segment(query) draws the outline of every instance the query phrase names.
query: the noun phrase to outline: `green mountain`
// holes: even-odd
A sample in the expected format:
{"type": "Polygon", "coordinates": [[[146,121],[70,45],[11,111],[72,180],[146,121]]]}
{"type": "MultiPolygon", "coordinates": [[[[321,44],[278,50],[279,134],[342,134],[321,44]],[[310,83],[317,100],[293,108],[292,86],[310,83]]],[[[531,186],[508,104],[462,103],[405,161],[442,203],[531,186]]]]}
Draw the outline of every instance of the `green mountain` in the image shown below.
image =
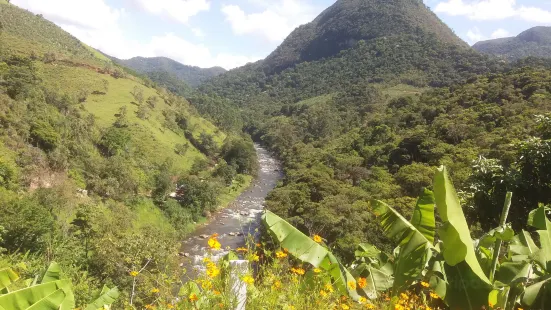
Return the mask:
{"type": "Polygon", "coordinates": [[[183,81],[192,87],[196,87],[203,82],[227,71],[223,68],[219,67],[205,68],[201,68],[193,66],[188,66],[168,58],[164,57],[155,57],[151,58],[137,57],[126,60],[115,59],[115,61],[135,70],[140,73],[146,74],[156,82],[163,83],[161,82],[167,78],[165,77],[159,78],[159,74],[164,72],[183,81]]]}
{"type": "Polygon", "coordinates": [[[386,37],[390,39],[394,36],[408,34],[416,35],[425,34],[432,36],[439,41],[460,46],[467,46],[439,18],[426,7],[422,1],[414,0],[392,0],[388,1],[376,0],[339,0],[311,22],[296,29],[289,36],[263,63],[263,68],[269,72],[279,71],[305,61],[313,61],[337,55],[340,51],[355,47],[357,42],[361,40],[370,40],[386,37]]]}
{"type": "Polygon", "coordinates": [[[380,83],[408,84],[418,87],[449,85],[466,79],[471,75],[495,70],[497,64],[468,47],[419,0],[367,1],[339,0],[309,24],[298,28],[266,59],[228,72],[212,79],[199,88],[205,93],[214,93],[233,100],[241,105],[275,98],[279,101],[294,102],[336,91],[349,89],[353,85],[380,83]]]}
{"type": "Polygon", "coordinates": [[[507,59],[514,60],[531,56],[535,57],[550,58],[551,56],[551,27],[538,26],[527,30],[514,37],[503,38],[478,42],[472,46],[473,48],[482,53],[493,55],[507,59]]]}

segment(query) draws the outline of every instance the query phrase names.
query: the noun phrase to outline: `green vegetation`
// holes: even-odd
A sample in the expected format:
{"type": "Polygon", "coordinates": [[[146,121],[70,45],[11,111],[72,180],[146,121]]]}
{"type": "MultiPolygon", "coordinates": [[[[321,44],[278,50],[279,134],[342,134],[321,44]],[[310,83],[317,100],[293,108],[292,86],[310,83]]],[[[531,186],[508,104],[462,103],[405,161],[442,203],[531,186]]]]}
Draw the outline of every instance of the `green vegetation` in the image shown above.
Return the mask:
{"type": "Polygon", "coordinates": [[[237,133],[225,133],[200,116],[185,99],[113,63],[102,54],[86,46],[48,21],[11,5],[2,4],[0,13],[2,49],[0,53],[0,267],[0,283],[5,284],[5,273],[16,274],[22,279],[0,295],[0,308],[13,309],[14,302],[21,308],[44,309],[44,303],[55,309],[102,308],[120,295],[113,305],[115,309],[140,308],[156,300],[172,298],[172,285],[183,275],[178,260],[180,240],[217,208],[226,205],[247,187],[256,172],[256,154],[250,139],[237,133]],[[41,283],[36,280],[54,259],[64,270],[61,282],[41,283]],[[137,281],[137,274],[148,274],[148,281],[137,281]],[[105,288],[103,284],[119,287],[119,292],[105,288]],[[234,145],[248,149],[234,152],[234,145]],[[214,167],[228,167],[223,174],[214,167]],[[163,293],[151,294],[153,287],[163,293]]]}
{"type": "Polygon", "coordinates": [[[126,60],[122,60],[113,58],[114,61],[137,71],[138,72],[146,75],[154,81],[174,92],[178,94],[183,95],[170,87],[179,87],[183,88],[187,86],[177,86],[175,81],[179,80],[184,82],[179,84],[188,85],[192,87],[196,87],[210,78],[223,74],[226,70],[220,67],[204,68],[206,69],[184,65],[171,59],[163,57],[154,57],[150,58],[138,57],[137,57],[126,60]]]}
{"type": "Polygon", "coordinates": [[[478,42],[472,47],[475,49],[483,53],[497,56],[501,58],[514,60],[532,56],[534,57],[551,58],[551,27],[538,26],[527,30],[515,37],[503,38],[478,42]]]}

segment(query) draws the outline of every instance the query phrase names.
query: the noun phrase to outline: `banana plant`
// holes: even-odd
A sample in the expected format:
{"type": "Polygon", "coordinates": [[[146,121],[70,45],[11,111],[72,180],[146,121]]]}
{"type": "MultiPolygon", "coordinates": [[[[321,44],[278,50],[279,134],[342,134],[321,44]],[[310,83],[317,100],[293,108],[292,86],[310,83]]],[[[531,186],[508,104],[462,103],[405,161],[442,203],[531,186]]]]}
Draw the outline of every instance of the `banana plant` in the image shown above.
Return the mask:
{"type": "Polygon", "coordinates": [[[546,309],[551,307],[551,223],[546,214],[549,210],[546,206],[541,206],[537,209],[532,211],[529,215],[528,225],[536,229],[539,236],[539,248],[529,232],[523,230],[513,238],[509,246],[508,261],[502,264],[496,275],[496,280],[509,289],[506,295],[504,293],[499,305],[506,309],[513,309],[516,303],[531,308],[546,309]]]}
{"type": "Polygon", "coordinates": [[[479,309],[486,306],[488,302],[488,297],[493,288],[490,281],[484,272],[478,260],[468,226],[454,188],[450,181],[445,167],[440,167],[437,172],[434,181],[434,193],[428,190],[424,190],[415,207],[411,221],[407,220],[391,207],[379,201],[371,202],[372,207],[380,222],[386,235],[390,238],[398,242],[397,254],[394,275],[393,294],[397,294],[416,282],[423,280],[428,281],[432,289],[453,309],[479,309]],[[435,207],[439,213],[442,223],[436,234],[435,207]],[[440,240],[435,242],[437,235],[440,240]]]}
{"type": "MultiPolygon", "coordinates": [[[[71,310],[75,308],[75,300],[71,282],[67,279],[61,279],[61,269],[57,263],[52,262],[39,284],[32,285],[22,289],[11,291],[8,289],[20,278],[12,269],[8,268],[0,270],[0,310],[71,310]]],[[[111,304],[118,296],[118,290],[104,287],[101,296],[92,304],[85,309],[90,310],[94,310],[102,308],[111,304]]]]}
{"type": "Polygon", "coordinates": [[[359,244],[355,253],[355,260],[349,269],[355,278],[365,278],[367,285],[364,287],[359,289],[363,290],[366,296],[371,299],[375,299],[379,297],[380,292],[386,291],[392,287],[394,282],[394,266],[391,257],[385,253],[378,250],[375,246],[367,244],[359,244]]]}
{"type": "Polygon", "coordinates": [[[341,294],[347,295],[357,301],[360,296],[356,290],[351,289],[351,287],[356,287],[356,281],[348,269],[325,247],[319,244],[284,220],[270,211],[266,211],[262,216],[262,220],[267,230],[274,239],[278,241],[281,247],[285,249],[295,258],[303,262],[324,270],[331,276],[334,285],[341,294]]]}

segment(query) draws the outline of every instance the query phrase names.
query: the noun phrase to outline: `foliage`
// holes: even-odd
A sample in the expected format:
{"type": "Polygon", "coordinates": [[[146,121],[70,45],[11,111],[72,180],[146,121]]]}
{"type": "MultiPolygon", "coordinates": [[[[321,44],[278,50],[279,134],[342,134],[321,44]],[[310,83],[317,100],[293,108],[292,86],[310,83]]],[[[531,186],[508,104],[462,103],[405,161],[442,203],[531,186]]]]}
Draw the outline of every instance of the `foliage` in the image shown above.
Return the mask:
{"type": "Polygon", "coordinates": [[[547,58],[551,57],[551,29],[548,27],[538,26],[540,27],[534,27],[522,32],[518,36],[514,37],[503,38],[478,42],[472,46],[473,48],[483,53],[494,55],[506,59],[521,59],[529,56],[547,58]]]}

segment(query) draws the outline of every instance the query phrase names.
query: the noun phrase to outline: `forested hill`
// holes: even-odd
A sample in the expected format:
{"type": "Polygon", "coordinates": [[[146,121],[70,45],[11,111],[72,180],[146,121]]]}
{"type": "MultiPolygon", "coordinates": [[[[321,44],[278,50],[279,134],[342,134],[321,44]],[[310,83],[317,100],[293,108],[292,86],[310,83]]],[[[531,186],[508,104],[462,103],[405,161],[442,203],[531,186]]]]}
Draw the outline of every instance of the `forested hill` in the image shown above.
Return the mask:
{"type": "Polygon", "coordinates": [[[551,56],[551,27],[538,26],[527,30],[515,37],[503,38],[478,42],[472,47],[475,49],[483,53],[498,56],[506,59],[513,60],[531,56],[535,57],[550,58],[551,56]]]}
{"type": "Polygon", "coordinates": [[[339,0],[309,24],[298,28],[266,59],[225,73],[207,82],[199,88],[203,92],[229,98],[240,105],[269,100],[284,102],[294,102],[332,92],[345,90],[356,85],[375,83],[402,83],[418,87],[450,85],[465,80],[473,75],[497,70],[499,64],[470,48],[460,39],[419,0],[368,1],[339,0]]]}
{"type": "Polygon", "coordinates": [[[285,40],[262,64],[264,71],[270,73],[279,71],[305,61],[314,61],[323,58],[335,56],[341,51],[355,46],[359,40],[369,40],[397,35],[412,34],[416,35],[425,34],[435,37],[438,41],[465,47],[468,46],[459,38],[433,13],[419,0],[339,0],[310,23],[302,26],[293,31],[285,40]]]}
{"type": "MultiPolygon", "coordinates": [[[[188,66],[168,58],[164,57],[154,57],[150,58],[142,57],[135,57],[127,60],[114,59],[115,61],[135,70],[140,73],[146,74],[154,80],[160,73],[165,72],[172,76],[177,77],[192,87],[196,87],[203,82],[227,71],[223,68],[219,67],[205,68],[201,68],[193,66],[188,66]]],[[[163,81],[161,80],[155,81],[160,83],[163,81]]]]}

